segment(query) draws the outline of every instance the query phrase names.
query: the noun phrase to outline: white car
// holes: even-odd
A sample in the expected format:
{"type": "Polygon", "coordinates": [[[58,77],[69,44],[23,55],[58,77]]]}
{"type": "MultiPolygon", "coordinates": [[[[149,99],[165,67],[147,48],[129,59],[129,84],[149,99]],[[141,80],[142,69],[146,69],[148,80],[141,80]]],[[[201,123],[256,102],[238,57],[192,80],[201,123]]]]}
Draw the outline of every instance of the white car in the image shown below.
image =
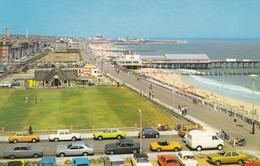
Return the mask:
{"type": "Polygon", "coordinates": [[[0,85],[0,87],[11,87],[12,86],[11,82],[1,82],[0,85]]]}
{"type": "Polygon", "coordinates": [[[136,153],[135,155],[134,153],[131,157],[132,165],[135,166],[152,166],[152,164],[149,160],[149,158],[146,153],[136,153]]]}
{"type": "Polygon", "coordinates": [[[57,142],[61,140],[69,140],[74,141],[79,140],[81,139],[81,135],[77,133],[71,133],[70,130],[59,130],[55,133],[57,134],[51,134],[49,137],[49,141],[53,141],[57,142]]]}
{"type": "Polygon", "coordinates": [[[176,155],[177,159],[181,165],[196,166],[198,166],[198,162],[195,158],[194,154],[192,152],[188,151],[179,151],[181,152],[177,152],[176,155]]]}

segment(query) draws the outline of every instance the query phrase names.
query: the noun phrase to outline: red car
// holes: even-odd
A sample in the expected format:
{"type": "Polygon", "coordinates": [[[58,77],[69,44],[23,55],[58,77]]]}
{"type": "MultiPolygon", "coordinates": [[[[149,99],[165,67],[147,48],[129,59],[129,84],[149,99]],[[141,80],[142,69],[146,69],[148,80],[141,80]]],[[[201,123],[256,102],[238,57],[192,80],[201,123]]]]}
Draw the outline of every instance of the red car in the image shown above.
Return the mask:
{"type": "Polygon", "coordinates": [[[246,163],[246,165],[244,166],[260,166],[260,163],[250,162],[251,163],[246,163]]]}
{"type": "Polygon", "coordinates": [[[175,156],[176,155],[172,155],[168,154],[170,155],[166,154],[168,155],[157,155],[158,163],[162,166],[180,166],[180,165],[175,156]]]}

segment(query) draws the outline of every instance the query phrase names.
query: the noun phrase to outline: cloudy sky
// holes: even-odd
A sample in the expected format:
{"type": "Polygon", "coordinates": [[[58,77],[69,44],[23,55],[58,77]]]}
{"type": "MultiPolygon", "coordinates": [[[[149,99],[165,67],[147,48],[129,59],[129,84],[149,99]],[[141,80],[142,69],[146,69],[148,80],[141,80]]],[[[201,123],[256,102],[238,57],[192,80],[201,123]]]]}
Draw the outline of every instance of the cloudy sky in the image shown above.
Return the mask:
{"type": "Polygon", "coordinates": [[[148,38],[175,39],[205,38],[216,39],[260,39],[260,0],[0,0],[0,33],[3,34],[6,27],[11,28],[11,34],[25,34],[27,28],[30,34],[53,35],[63,36],[86,37],[93,37],[97,34],[104,34],[102,35],[109,38],[126,37],[148,38]]]}

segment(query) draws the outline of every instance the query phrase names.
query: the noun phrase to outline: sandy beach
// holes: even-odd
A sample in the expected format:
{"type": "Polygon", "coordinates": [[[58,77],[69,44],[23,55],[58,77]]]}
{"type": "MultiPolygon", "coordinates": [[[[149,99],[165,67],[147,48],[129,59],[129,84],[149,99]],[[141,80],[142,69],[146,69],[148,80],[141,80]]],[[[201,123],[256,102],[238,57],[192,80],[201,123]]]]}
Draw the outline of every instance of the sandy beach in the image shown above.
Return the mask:
{"type": "MultiPolygon", "coordinates": [[[[245,102],[237,99],[231,98],[214,93],[212,93],[203,89],[189,85],[182,80],[181,75],[177,74],[165,69],[142,68],[136,71],[140,73],[140,74],[144,74],[154,79],[164,83],[172,86],[185,92],[194,94],[212,102],[214,102],[220,104],[225,105],[225,107],[229,107],[233,109],[235,108],[248,115],[251,116],[253,115],[252,108],[252,103],[245,102]]],[[[255,105],[255,110],[260,110],[260,106],[259,105],[255,105]]],[[[259,111],[257,111],[256,114],[259,114],[259,111]]]]}

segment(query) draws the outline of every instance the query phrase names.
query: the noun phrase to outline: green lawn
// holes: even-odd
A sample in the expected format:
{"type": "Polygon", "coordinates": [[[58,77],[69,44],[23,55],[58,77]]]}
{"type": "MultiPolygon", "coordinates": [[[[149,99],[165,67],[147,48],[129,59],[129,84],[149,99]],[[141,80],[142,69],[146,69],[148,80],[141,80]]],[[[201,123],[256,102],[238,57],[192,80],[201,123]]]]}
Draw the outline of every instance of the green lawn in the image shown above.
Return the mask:
{"type": "Polygon", "coordinates": [[[136,123],[139,127],[139,114],[138,109],[141,109],[143,113],[143,126],[152,127],[156,124],[160,123],[163,124],[174,124],[173,120],[168,116],[159,111],[157,107],[153,105],[145,99],[141,97],[136,93],[122,86],[120,87],[102,87],[83,89],[25,89],[0,89],[0,128],[5,127],[7,131],[14,131],[25,130],[31,124],[34,130],[49,129],[60,129],[69,128],[72,124],[75,129],[88,129],[93,127],[97,128],[124,127],[133,127],[136,123]],[[25,95],[29,98],[28,103],[25,103],[25,95]],[[35,101],[35,96],[37,96],[38,101],[36,105],[35,101]]]}

